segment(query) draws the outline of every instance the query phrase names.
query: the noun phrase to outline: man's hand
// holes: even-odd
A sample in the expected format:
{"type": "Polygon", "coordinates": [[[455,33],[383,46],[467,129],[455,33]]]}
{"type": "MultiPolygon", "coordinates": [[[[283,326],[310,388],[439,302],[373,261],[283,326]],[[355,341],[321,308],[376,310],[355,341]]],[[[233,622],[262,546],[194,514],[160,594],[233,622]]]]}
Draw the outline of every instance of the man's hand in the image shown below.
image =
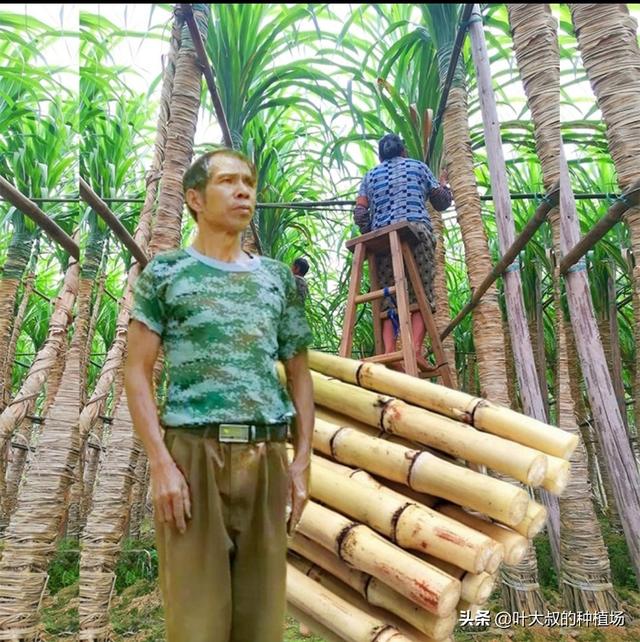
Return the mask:
{"type": "Polygon", "coordinates": [[[294,533],[300,520],[303,511],[309,499],[309,486],[310,458],[297,458],[289,465],[289,489],[291,504],[291,511],[287,525],[287,531],[290,537],[294,533]]]}
{"type": "Polygon", "coordinates": [[[168,458],[161,462],[150,465],[154,509],[159,520],[169,525],[174,524],[182,534],[186,531],[186,519],[191,519],[191,499],[188,485],[183,474],[172,459],[168,458]]]}
{"type": "Polygon", "coordinates": [[[448,182],[448,173],[447,169],[443,169],[440,174],[439,181],[441,185],[446,185],[448,182]]]}

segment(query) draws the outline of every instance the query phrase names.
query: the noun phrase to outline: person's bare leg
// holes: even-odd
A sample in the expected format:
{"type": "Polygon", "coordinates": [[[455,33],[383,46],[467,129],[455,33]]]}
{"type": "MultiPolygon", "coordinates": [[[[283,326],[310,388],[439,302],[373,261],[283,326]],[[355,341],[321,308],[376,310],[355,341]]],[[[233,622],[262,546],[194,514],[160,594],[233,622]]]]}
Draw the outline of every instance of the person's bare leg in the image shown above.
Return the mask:
{"type": "Polygon", "coordinates": [[[395,351],[396,339],[394,335],[393,325],[391,319],[385,319],[383,322],[383,340],[385,351],[385,355],[395,351]]]}
{"type": "Polygon", "coordinates": [[[419,311],[414,311],[411,316],[412,327],[413,343],[414,350],[417,356],[422,356],[423,344],[426,333],[426,329],[423,318],[419,311]]]}
{"type": "MultiPolygon", "coordinates": [[[[396,338],[394,334],[393,325],[390,319],[385,319],[383,322],[383,341],[385,349],[385,355],[396,351],[396,338]]],[[[387,366],[400,372],[404,372],[404,368],[401,362],[394,362],[392,363],[388,363],[387,366]]]]}

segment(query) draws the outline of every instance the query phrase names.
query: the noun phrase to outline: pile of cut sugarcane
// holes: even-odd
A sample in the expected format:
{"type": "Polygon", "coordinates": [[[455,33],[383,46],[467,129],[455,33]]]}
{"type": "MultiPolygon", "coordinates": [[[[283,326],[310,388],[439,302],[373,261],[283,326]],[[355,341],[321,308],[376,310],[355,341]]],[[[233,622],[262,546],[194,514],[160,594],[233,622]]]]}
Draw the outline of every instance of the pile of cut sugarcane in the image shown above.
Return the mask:
{"type": "Polygon", "coordinates": [[[461,610],[474,612],[489,599],[501,564],[514,565],[523,559],[531,539],[546,525],[546,511],[523,487],[484,474],[485,467],[533,487],[541,487],[554,494],[562,494],[569,477],[569,458],[577,445],[577,436],[479,398],[397,372],[380,365],[311,351],[310,356],[316,406],[316,416],[309,502],[290,545],[287,590],[289,613],[327,641],[369,642],[450,641],[461,610]]]}

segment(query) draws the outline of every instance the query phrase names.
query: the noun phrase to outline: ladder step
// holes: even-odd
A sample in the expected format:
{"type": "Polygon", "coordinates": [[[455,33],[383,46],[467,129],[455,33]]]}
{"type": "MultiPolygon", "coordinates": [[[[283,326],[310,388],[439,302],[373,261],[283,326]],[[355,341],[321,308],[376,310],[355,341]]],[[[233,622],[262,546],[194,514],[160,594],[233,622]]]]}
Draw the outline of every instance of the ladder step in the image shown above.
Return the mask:
{"type": "MultiPolygon", "coordinates": [[[[384,298],[384,289],[380,289],[361,295],[357,296],[355,300],[356,304],[363,303],[380,298],[384,298]]],[[[395,294],[396,290],[396,286],[392,286],[388,288],[388,294],[395,294]]]]}
{"type": "Polygon", "coordinates": [[[392,353],[377,355],[370,357],[365,358],[364,361],[375,363],[390,363],[403,360],[403,351],[398,351],[392,353]]]}
{"type": "MultiPolygon", "coordinates": [[[[415,304],[411,304],[409,307],[409,311],[410,313],[414,312],[419,311],[419,306],[416,302],[415,304]]],[[[388,309],[380,314],[380,318],[383,319],[387,319],[388,317],[388,309]]]]}

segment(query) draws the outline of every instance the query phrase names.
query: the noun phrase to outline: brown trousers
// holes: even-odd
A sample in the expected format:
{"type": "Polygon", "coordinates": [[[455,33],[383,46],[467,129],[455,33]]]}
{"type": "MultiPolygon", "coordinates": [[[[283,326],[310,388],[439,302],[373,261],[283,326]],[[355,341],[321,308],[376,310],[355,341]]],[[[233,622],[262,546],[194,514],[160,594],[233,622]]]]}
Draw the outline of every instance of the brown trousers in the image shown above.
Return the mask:
{"type": "Polygon", "coordinates": [[[286,556],[287,542],[285,518],[288,484],[288,464],[285,443],[230,444],[222,443],[197,431],[169,428],[165,433],[165,442],[173,458],[184,474],[189,485],[192,501],[192,516],[183,535],[175,527],[156,522],[156,539],[159,561],[159,577],[164,605],[166,642],[282,642],[286,602],[286,556]]]}

